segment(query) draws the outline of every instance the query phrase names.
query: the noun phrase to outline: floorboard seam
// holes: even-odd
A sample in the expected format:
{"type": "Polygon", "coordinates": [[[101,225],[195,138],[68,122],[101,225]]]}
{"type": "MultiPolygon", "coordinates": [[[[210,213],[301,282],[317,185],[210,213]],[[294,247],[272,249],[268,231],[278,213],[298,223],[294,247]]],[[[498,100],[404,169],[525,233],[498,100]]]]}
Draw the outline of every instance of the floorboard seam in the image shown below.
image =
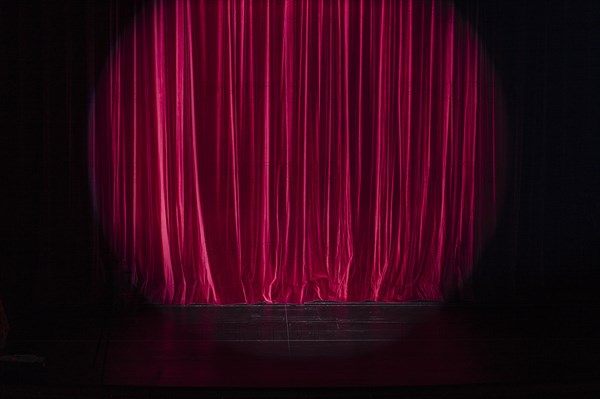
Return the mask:
{"type": "Polygon", "coordinates": [[[285,317],[286,324],[287,342],[288,350],[288,354],[291,355],[291,348],[290,341],[289,326],[287,312],[287,305],[288,304],[284,305],[285,317]]]}

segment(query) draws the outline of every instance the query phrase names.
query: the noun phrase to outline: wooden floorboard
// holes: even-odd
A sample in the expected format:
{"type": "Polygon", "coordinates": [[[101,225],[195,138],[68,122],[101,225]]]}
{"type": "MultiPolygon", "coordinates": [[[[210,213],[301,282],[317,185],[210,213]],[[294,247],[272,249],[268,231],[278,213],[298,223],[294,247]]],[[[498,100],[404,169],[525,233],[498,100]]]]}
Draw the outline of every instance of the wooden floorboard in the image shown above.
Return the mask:
{"type": "MultiPolygon", "coordinates": [[[[525,392],[527,387],[552,387],[564,391],[582,389],[581,396],[593,391],[600,380],[600,329],[597,317],[598,307],[571,305],[504,307],[453,306],[438,304],[356,304],[314,303],[305,305],[199,306],[180,307],[143,305],[125,310],[107,309],[92,311],[76,308],[45,309],[13,320],[7,353],[34,353],[46,357],[46,366],[41,370],[16,369],[9,364],[0,365],[2,392],[14,394],[22,387],[64,389],[67,396],[69,387],[86,387],[101,396],[113,389],[122,389],[124,395],[151,395],[149,389],[172,389],[182,394],[219,389],[238,388],[230,394],[252,393],[254,389],[338,389],[343,398],[348,392],[343,388],[364,389],[374,386],[400,393],[421,387],[423,395],[436,387],[462,387],[465,395],[470,388],[495,386],[525,392]]],[[[220,398],[224,391],[211,391],[220,398]]]]}

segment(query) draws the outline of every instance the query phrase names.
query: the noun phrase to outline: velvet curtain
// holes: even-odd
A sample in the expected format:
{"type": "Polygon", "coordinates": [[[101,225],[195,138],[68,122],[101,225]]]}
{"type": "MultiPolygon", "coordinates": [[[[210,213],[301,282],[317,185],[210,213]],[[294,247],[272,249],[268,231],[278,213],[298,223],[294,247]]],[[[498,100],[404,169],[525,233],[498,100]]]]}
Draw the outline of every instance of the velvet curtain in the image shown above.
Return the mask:
{"type": "Polygon", "coordinates": [[[446,1],[235,1],[183,0],[149,3],[117,43],[97,86],[89,117],[90,178],[97,218],[124,268],[132,272],[132,283],[153,301],[164,303],[210,303],[303,302],[315,300],[376,301],[440,300],[453,291],[467,295],[469,276],[494,228],[502,201],[504,154],[502,127],[502,97],[490,62],[471,28],[446,1]]]}

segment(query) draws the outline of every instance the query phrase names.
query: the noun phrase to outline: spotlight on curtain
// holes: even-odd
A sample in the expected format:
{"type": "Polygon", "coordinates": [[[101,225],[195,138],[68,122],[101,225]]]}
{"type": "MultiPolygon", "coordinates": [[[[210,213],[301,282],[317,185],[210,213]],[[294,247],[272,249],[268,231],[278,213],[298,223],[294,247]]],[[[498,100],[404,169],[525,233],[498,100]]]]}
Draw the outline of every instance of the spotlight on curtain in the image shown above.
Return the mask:
{"type": "Polygon", "coordinates": [[[132,273],[132,282],[153,301],[164,303],[206,303],[303,302],[315,300],[362,301],[441,300],[449,290],[464,290],[472,269],[495,226],[502,190],[503,159],[501,101],[492,66],[470,27],[449,4],[435,1],[226,1],[181,0],[150,3],[118,42],[97,85],[90,113],[89,138],[90,176],[97,217],[123,265],[132,273]]]}

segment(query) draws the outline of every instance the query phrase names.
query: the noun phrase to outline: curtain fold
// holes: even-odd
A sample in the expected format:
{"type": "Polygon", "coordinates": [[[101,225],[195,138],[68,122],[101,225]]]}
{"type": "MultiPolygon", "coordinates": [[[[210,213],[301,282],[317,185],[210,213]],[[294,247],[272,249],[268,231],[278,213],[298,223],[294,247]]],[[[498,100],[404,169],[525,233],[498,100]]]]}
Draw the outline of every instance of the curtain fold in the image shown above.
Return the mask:
{"type": "Polygon", "coordinates": [[[133,283],[154,302],[177,304],[334,301],[391,301],[440,300],[453,291],[468,295],[468,279],[494,228],[503,198],[504,178],[502,99],[493,68],[474,32],[449,3],[433,1],[328,1],[324,0],[242,1],[178,0],[149,4],[117,43],[97,86],[90,113],[89,136],[90,175],[97,217],[124,267],[132,272],[133,283]]]}

